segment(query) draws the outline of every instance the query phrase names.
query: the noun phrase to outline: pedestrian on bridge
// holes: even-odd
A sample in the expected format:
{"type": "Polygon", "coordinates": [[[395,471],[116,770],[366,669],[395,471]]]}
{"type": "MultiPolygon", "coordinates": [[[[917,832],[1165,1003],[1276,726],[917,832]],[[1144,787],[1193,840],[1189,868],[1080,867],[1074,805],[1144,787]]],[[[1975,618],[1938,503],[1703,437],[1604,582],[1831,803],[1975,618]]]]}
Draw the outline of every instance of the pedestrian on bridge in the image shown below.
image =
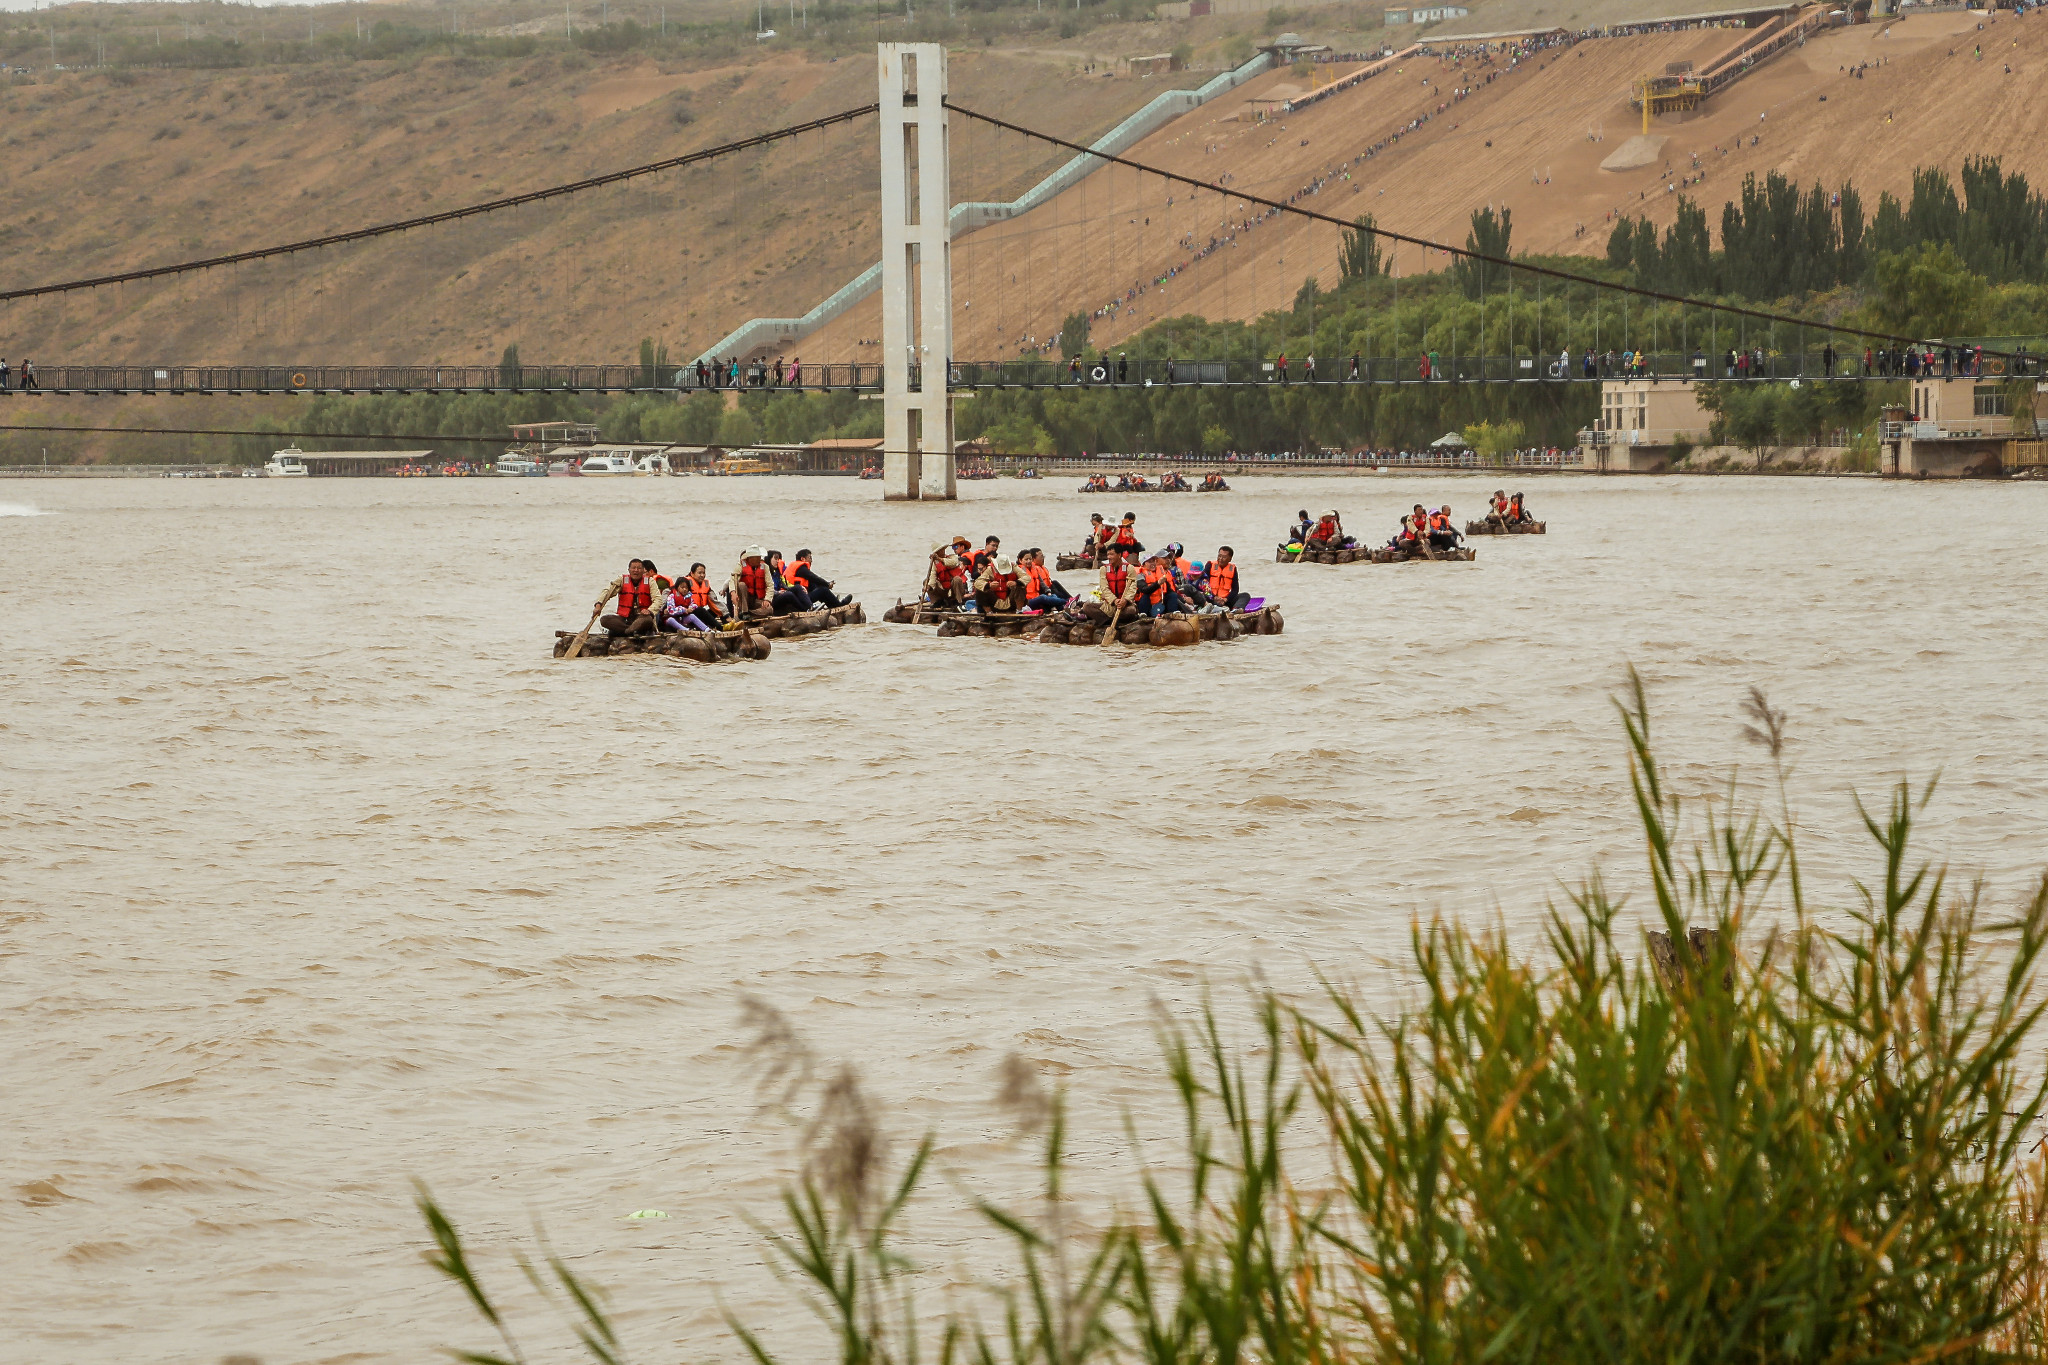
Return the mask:
{"type": "Polygon", "coordinates": [[[32,361],[27,358],[22,358],[20,374],[20,392],[39,391],[34,368],[32,361]]]}
{"type": "Polygon", "coordinates": [[[0,392],[6,391],[9,385],[10,369],[4,358],[0,358],[0,392]]]}

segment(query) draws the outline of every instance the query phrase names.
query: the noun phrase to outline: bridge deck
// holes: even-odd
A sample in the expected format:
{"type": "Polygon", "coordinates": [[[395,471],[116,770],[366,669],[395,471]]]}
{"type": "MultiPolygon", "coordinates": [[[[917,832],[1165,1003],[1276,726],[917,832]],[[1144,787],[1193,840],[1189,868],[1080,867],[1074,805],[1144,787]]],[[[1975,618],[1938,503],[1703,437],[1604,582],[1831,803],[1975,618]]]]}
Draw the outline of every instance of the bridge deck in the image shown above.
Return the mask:
{"type": "MultiPolygon", "coordinates": [[[[883,373],[879,363],[776,366],[773,362],[741,367],[739,383],[689,368],[617,366],[135,366],[51,365],[38,369],[33,390],[12,376],[3,394],[320,394],[561,392],[580,393],[690,393],[713,390],[880,393],[883,373]]],[[[1282,385],[1571,384],[1626,377],[1598,365],[1590,376],[1581,362],[1523,356],[1440,356],[1426,367],[1420,357],[1382,357],[1324,358],[1310,371],[1300,359],[1281,369],[1278,362],[1259,359],[1206,360],[1106,359],[1081,363],[1032,359],[953,363],[949,386],[957,391],[1053,388],[1269,387],[1282,385]]],[[[1704,378],[1764,381],[1822,376],[1820,354],[1769,356],[1762,371],[1723,375],[1721,363],[1675,353],[1651,356],[1635,377],[1666,379],[1704,378]]],[[[1894,376],[1866,375],[1845,355],[1838,364],[1838,380],[1886,379],[1894,376]]],[[[2004,361],[1986,357],[1985,373],[2004,374],[2004,361]]]]}

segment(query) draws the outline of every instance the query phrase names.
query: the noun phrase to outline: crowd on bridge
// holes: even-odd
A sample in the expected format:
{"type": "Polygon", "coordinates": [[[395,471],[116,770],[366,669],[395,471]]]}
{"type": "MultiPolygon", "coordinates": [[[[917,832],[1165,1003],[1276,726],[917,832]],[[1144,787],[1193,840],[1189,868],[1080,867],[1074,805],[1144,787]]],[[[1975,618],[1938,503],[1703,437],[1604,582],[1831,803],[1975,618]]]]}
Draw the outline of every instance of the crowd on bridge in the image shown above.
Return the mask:
{"type": "Polygon", "coordinates": [[[24,356],[20,363],[18,383],[18,389],[14,389],[15,379],[8,362],[4,359],[0,359],[0,392],[10,391],[31,392],[40,391],[33,362],[24,356]]]}

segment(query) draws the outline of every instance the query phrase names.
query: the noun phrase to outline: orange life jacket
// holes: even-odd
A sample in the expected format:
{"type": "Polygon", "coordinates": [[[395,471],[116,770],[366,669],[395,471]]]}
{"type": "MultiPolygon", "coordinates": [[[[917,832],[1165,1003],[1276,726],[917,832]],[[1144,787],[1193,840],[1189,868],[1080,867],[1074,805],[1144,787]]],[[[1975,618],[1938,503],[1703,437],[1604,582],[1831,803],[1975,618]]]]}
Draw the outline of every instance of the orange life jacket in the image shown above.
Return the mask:
{"type": "Polygon", "coordinates": [[[747,593],[755,605],[766,604],[772,601],[771,581],[769,572],[765,564],[751,565],[743,562],[740,568],[740,578],[747,593]]]}
{"type": "Polygon", "coordinates": [[[1129,548],[1137,546],[1137,541],[1134,528],[1127,525],[1120,525],[1115,532],[1113,542],[1116,546],[1129,548]]]}
{"type": "Polygon", "coordinates": [[[1049,572],[1041,565],[1034,563],[1027,570],[1030,583],[1030,596],[1040,596],[1049,589],[1052,580],[1049,572]]]}
{"type": "Polygon", "coordinates": [[[1449,529],[1449,518],[1440,512],[1430,514],[1429,524],[1431,531],[1443,531],[1449,529]]]}
{"type": "Polygon", "coordinates": [[[1208,571],[1207,581],[1209,594],[1219,601],[1226,601],[1236,593],[1237,570],[1235,565],[1220,565],[1212,563],[1208,571]]]}
{"type": "Polygon", "coordinates": [[[649,610],[653,600],[653,583],[644,577],[636,582],[629,576],[621,580],[617,593],[619,615],[629,621],[642,612],[649,610]]]}
{"type": "Polygon", "coordinates": [[[1019,579],[1015,573],[1005,574],[992,571],[988,577],[988,586],[990,591],[1000,597],[1007,597],[1012,595],[1019,579]]]}
{"type": "Polygon", "coordinates": [[[709,584],[687,576],[678,585],[679,591],[685,594],[685,606],[691,608],[712,606],[714,600],[713,593],[709,584]]]}
{"type": "Polygon", "coordinates": [[[1336,533],[1336,520],[1331,517],[1324,517],[1318,521],[1317,525],[1311,535],[1310,540],[1327,540],[1333,538],[1336,533]]]}
{"type": "Polygon", "coordinates": [[[1128,580],[1128,571],[1126,566],[1111,567],[1105,566],[1103,570],[1104,582],[1110,593],[1113,600],[1123,598],[1128,580]]]}

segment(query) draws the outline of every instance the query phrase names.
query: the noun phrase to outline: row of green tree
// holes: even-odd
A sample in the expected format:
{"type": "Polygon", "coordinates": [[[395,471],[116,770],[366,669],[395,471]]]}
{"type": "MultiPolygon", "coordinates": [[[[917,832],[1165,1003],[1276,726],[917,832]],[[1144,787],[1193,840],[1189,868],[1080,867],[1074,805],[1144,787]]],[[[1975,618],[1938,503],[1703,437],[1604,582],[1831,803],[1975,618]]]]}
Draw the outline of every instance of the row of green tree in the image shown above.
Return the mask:
{"type": "Polygon", "coordinates": [[[1941,168],[1917,169],[1910,198],[1903,202],[1889,192],[1880,193],[1874,216],[1867,218],[1861,194],[1848,183],[1829,193],[1818,182],[1804,192],[1781,172],[1745,177],[1739,198],[1722,206],[1719,250],[1711,244],[1707,211],[1683,195],[1678,199],[1674,223],[1660,236],[1647,217],[1623,218],[1611,231],[1606,252],[1609,265],[1674,293],[1724,293],[1748,299],[1770,299],[1870,282],[1878,260],[1926,245],[1949,244],[1969,270],[1995,284],[2048,278],[2048,200],[2019,172],[2006,173],[1995,156],[1966,160],[1961,171],[1961,193],[1941,168]]]}

